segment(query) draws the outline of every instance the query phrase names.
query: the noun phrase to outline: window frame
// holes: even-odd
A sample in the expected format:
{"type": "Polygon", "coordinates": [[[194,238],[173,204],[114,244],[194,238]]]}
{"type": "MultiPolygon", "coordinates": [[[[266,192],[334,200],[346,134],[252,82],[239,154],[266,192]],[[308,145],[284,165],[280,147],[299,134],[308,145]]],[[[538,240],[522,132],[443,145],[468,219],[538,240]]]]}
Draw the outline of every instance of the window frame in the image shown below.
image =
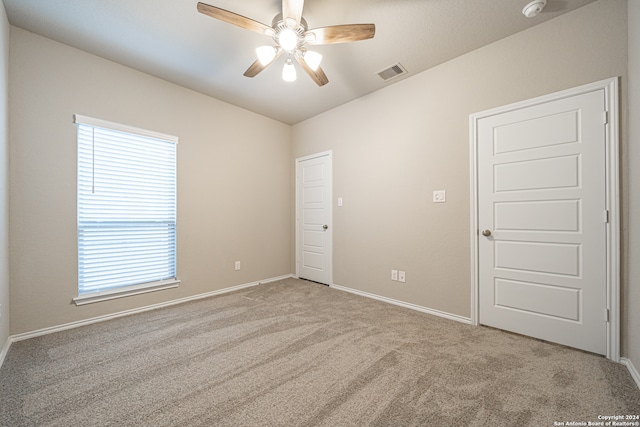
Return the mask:
{"type": "MultiPolygon", "coordinates": [[[[175,183],[176,188],[175,203],[176,214],[175,247],[175,277],[158,281],[122,286],[95,292],[80,293],[80,277],[78,276],[76,288],[78,295],[72,300],[77,306],[156,291],[178,287],[180,283],[178,275],[177,232],[177,145],[180,139],[175,136],[94,118],[76,114],[73,121],[76,126],[83,125],[145,137],[157,139],[176,144],[175,163],[176,172],[175,183]]],[[[76,208],[76,247],[78,249],[77,266],[79,270],[79,240],[80,228],[78,210],[79,206],[77,201],[76,208]]],[[[77,199],[80,193],[79,166],[79,157],[76,161],[77,172],[76,195],[77,199]]],[[[77,134],[76,139],[76,146],[79,151],[80,142],[77,134]]]]}

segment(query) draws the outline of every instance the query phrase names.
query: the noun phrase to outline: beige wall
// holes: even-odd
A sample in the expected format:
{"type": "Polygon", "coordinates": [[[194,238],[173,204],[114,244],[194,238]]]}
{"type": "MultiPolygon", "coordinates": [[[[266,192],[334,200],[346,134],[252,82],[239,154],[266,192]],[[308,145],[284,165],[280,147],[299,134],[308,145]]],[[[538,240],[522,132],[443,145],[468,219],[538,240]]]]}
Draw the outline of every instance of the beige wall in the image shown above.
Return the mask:
{"type": "Polygon", "coordinates": [[[28,32],[12,26],[10,52],[10,201],[11,334],[16,334],[171,300],[290,273],[290,203],[291,147],[290,127],[283,124],[28,32]],[[183,284],[178,288],[77,307],[70,302],[77,294],[76,199],[76,128],[72,121],[75,113],[178,136],[178,274],[183,284]],[[242,271],[234,271],[234,260],[242,260],[242,271]]]}
{"type": "MultiPolygon", "coordinates": [[[[640,314],[633,308],[640,297],[640,264],[633,264],[640,254],[640,222],[628,213],[640,209],[640,171],[640,150],[627,143],[627,75],[639,72],[640,33],[629,26],[629,49],[632,53],[627,72],[627,12],[632,23],[640,21],[638,1],[610,0],[602,0],[478,50],[292,127],[293,128],[16,28],[11,28],[10,79],[10,216],[11,334],[16,334],[170,300],[293,272],[293,159],[332,148],[334,155],[334,197],[344,197],[344,207],[334,207],[334,283],[465,317],[470,316],[469,226],[469,144],[468,117],[471,113],[614,76],[621,76],[621,116],[623,228],[623,354],[640,367],[640,314]],[[76,113],[179,135],[179,275],[183,282],[180,288],[80,307],[70,303],[77,286],[75,203],[76,143],[72,115],[76,113]],[[389,281],[390,269],[407,270],[407,284],[389,281]],[[447,204],[432,204],[430,194],[437,189],[447,189],[447,204]],[[241,272],[232,271],[236,258],[244,262],[241,272]]],[[[8,280],[0,262],[0,301],[4,314],[0,322],[0,344],[7,337],[8,280]]],[[[2,208],[6,208],[6,184],[0,176],[0,260],[7,220],[2,208]]],[[[630,82],[636,98],[629,102],[629,115],[638,118],[638,78],[630,82]]],[[[5,68],[9,40],[6,18],[1,19],[5,68]]],[[[0,154],[6,142],[6,125],[0,118],[0,154]]],[[[630,126],[631,140],[640,144],[638,124],[630,126]]]]}
{"type": "MultiPolygon", "coordinates": [[[[470,317],[469,114],[611,77],[622,76],[622,92],[626,91],[627,55],[627,5],[625,0],[602,0],[497,42],[294,126],[293,131],[293,159],[332,148],[334,161],[334,197],[344,197],[344,207],[334,207],[334,283],[465,317],[470,317]],[[407,284],[390,281],[391,268],[407,271],[407,284]],[[447,203],[432,204],[432,190],[447,190],[447,203]]],[[[623,116],[626,96],[622,93],[623,116]]]]}
{"type": "Polygon", "coordinates": [[[0,312],[0,353],[9,336],[9,321],[10,317],[9,310],[9,238],[8,209],[9,198],[8,175],[8,118],[7,114],[8,96],[8,78],[9,56],[10,28],[6,15],[4,6],[0,1],[0,312]]]}
{"type": "Polygon", "coordinates": [[[640,145],[640,0],[628,0],[628,24],[629,80],[628,92],[629,112],[629,133],[628,156],[626,164],[629,179],[627,192],[629,209],[627,217],[629,221],[628,231],[628,250],[626,261],[628,268],[628,273],[626,277],[628,284],[624,300],[626,326],[623,341],[625,345],[624,353],[632,362],[636,369],[640,371],[640,312],[638,308],[640,304],[640,145]]]}

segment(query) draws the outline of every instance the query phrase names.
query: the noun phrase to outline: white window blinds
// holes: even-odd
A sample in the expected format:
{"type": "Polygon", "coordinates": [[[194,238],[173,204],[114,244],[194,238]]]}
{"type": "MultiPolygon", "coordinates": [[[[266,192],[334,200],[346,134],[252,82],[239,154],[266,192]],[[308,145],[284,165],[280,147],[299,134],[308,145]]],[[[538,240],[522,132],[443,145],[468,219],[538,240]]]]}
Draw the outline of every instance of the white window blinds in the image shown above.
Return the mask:
{"type": "Polygon", "coordinates": [[[74,120],[78,125],[78,248],[79,295],[105,291],[143,284],[158,283],[176,278],[176,152],[177,138],[77,115],[74,120]]]}

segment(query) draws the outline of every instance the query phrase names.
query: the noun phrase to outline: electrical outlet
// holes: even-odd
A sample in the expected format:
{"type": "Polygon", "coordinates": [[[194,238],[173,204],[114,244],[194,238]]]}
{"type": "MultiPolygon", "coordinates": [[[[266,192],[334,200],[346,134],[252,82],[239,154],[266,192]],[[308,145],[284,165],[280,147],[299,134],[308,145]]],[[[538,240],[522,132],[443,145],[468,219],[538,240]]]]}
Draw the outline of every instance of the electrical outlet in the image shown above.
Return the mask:
{"type": "Polygon", "coordinates": [[[446,190],[435,190],[437,191],[433,191],[433,202],[436,203],[445,203],[446,201],[446,190]]]}
{"type": "Polygon", "coordinates": [[[241,261],[236,261],[235,264],[235,270],[237,271],[241,269],[241,261]]]}
{"type": "Polygon", "coordinates": [[[398,270],[391,270],[391,280],[393,281],[397,281],[398,279],[398,270]]]}
{"type": "Polygon", "coordinates": [[[406,275],[405,271],[399,271],[398,274],[398,279],[401,283],[405,283],[406,281],[406,275]]]}

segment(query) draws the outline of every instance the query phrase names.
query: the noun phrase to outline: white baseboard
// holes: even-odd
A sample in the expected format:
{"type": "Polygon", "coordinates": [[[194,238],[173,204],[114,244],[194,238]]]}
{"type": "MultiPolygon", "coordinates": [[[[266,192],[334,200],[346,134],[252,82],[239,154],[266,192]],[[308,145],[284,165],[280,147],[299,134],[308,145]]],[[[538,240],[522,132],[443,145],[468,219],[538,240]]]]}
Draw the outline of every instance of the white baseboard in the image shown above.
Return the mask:
{"type": "Polygon", "coordinates": [[[630,359],[623,357],[620,358],[620,363],[621,363],[626,366],[637,386],[640,390],[640,373],[638,372],[633,364],[630,359]]]}
{"type": "Polygon", "coordinates": [[[257,284],[265,284],[277,281],[283,280],[288,278],[292,278],[295,276],[292,274],[287,274],[289,275],[285,275],[264,280],[261,281],[257,284]]]}
{"type": "Polygon", "coordinates": [[[469,318],[449,313],[409,303],[378,295],[335,284],[330,285],[330,287],[339,290],[374,299],[392,304],[406,308],[441,317],[467,324],[471,324],[471,319],[469,318]]]}
{"type": "Polygon", "coordinates": [[[289,274],[281,276],[234,286],[191,296],[165,302],[105,315],[55,326],[49,327],[15,335],[9,337],[9,342],[15,342],[35,337],[62,331],[117,318],[175,305],[191,301],[231,292],[250,287],[285,279],[293,276],[289,274]]]}

